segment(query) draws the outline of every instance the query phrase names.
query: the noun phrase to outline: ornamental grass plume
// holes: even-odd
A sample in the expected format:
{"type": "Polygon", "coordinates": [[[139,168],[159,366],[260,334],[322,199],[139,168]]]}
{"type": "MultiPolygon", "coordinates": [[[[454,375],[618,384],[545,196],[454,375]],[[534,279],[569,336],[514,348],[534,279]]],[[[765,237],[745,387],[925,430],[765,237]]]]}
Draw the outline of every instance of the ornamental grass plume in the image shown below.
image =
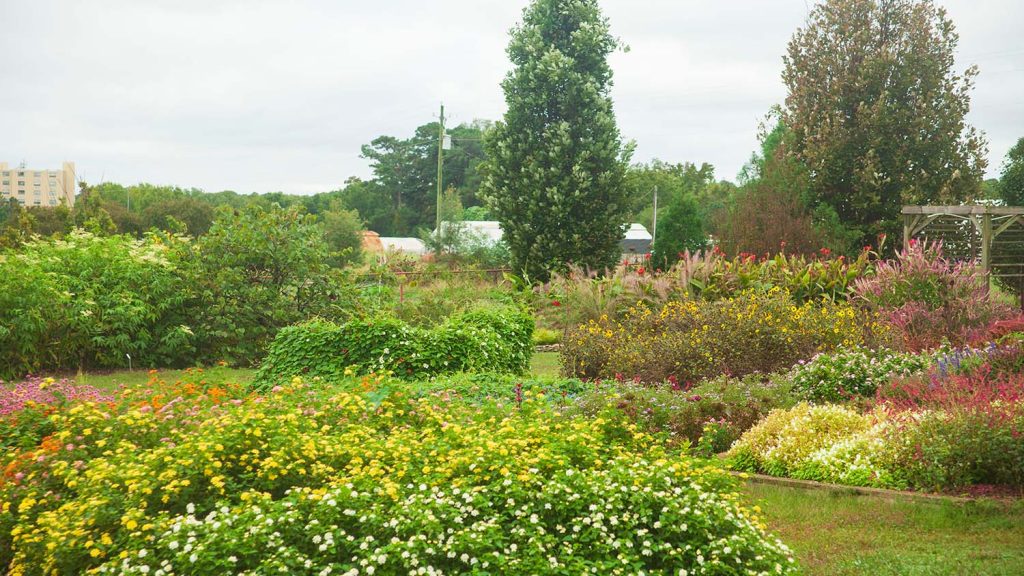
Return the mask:
{"type": "Polygon", "coordinates": [[[957,347],[968,343],[993,322],[1011,316],[1010,308],[989,298],[986,282],[973,263],[952,261],[943,255],[942,243],[912,241],[908,249],[897,254],[895,259],[877,262],[874,276],[857,278],[853,283],[854,297],[872,311],[876,312],[893,327],[907,350],[918,351],[936,347],[947,341],[957,347]]]}

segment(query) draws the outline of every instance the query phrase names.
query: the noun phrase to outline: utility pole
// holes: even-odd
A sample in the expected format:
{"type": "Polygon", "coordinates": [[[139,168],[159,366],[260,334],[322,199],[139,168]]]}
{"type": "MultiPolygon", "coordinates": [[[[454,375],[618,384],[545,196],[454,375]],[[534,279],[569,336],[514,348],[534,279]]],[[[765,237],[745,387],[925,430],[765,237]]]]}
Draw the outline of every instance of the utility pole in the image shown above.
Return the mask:
{"type": "Polygon", "coordinates": [[[656,239],[657,225],[658,201],[658,187],[655,185],[653,189],[653,213],[652,236],[652,249],[654,243],[656,239]]]}
{"type": "Polygon", "coordinates": [[[443,153],[445,130],[444,104],[442,103],[440,107],[440,122],[438,146],[437,186],[437,200],[436,217],[437,223],[436,230],[439,237],[441,233],[440,227],[441,225],[441,204],[443,180],[443,153]]]}

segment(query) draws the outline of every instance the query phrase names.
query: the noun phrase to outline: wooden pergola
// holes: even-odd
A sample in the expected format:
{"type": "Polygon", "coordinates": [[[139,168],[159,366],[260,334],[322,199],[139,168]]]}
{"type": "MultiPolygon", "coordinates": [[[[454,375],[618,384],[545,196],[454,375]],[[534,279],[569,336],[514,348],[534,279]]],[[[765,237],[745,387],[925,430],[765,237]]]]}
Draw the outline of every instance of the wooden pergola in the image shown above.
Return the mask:
{"type": "Polygon", "coordinates": [[[1013,207],[972,205],[968,206],[904,206],[902,210],[904,250],[908,247],[911,239],[916,238],[943,242],[944,252],[952,258],[977,263],[990,281],[994,278],[1010,286],[1014,286],[1024,295],[1024,280],[1024,207],[1013,207]]]}

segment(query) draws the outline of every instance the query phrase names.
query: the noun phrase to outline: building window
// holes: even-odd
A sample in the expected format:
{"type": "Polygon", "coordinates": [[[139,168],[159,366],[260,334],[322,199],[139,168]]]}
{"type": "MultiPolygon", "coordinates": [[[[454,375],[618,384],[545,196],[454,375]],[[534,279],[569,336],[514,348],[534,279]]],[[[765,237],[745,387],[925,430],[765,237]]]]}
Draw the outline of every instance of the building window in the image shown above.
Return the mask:
{"type": "Polygon", "coordinates": [[[19,180],[18,182],[18,186],[23,186],[25,185],[25,181],[23,180],[19,180]]]}

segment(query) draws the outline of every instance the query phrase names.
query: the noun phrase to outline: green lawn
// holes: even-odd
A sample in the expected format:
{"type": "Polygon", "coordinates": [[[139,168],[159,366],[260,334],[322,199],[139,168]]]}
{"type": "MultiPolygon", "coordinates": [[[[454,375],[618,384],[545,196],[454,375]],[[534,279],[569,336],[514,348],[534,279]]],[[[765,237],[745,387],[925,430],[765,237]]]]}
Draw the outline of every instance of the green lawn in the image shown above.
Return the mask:
{"type": "Polygon", "coordinates": [[[1024,503],[1007,504],[992,502],[982,502],[960,505],[947,502],[918,502],[749,483],[743,490],[748,503],[762,507],[762,515],[770,530],[794,550],[798,560],[808,575],[936,576],[941,575],[1024,575],[1024,503]]]}
{"type": "MultiPolygon", "coordinates": [[[[151,376],[148,370],[141,370],[127,371],[119,371],[88,373],[81,373],[74,377],[76,382],[93,386],[103,389],[111,390],[121,386],[134,386],[146,383],[151,376]]],[[[251,369],[231,368],[226,367],[210,367],[202,369],[202,378],[211,383],[231,383],[246,384],[252,380],[256,370],[251,369]]],[[[186,376],[186,370],[162,369],[155,374],[161,379],[170,382],[178,380],[186,376]]]]}
{"type": "Polygon", "coordinates": [[[558,376],[560,371],[560,361],[558,352],[534,352],[531,364],[531,374],[535,376],[558,376]]]}
{"type": "MultiPolygon", "coordinates": [[[[129,386],[143,384],[150,378],[149,372],[144,369],[130,371],[120,371],[85,373],[79,374],[74,378],[78,383],[90,385],[105,389],[113,389],[124,384],[129,386]]],[[[251,369],[219,367],[209,367],[203,369],[203,378],[212,383],[227,382],[246,384],[252,380],[255,370],[251,369]]],[[[531,374],[538,376],[558,376],[560,368],[558,352],[541,352],[533,354],[531,369],[531,374]]],[[[185,374],[185,370],[162,369],[158,371],[158,376],[166,381],[172,381],[182,378],[185,374]]]]}

